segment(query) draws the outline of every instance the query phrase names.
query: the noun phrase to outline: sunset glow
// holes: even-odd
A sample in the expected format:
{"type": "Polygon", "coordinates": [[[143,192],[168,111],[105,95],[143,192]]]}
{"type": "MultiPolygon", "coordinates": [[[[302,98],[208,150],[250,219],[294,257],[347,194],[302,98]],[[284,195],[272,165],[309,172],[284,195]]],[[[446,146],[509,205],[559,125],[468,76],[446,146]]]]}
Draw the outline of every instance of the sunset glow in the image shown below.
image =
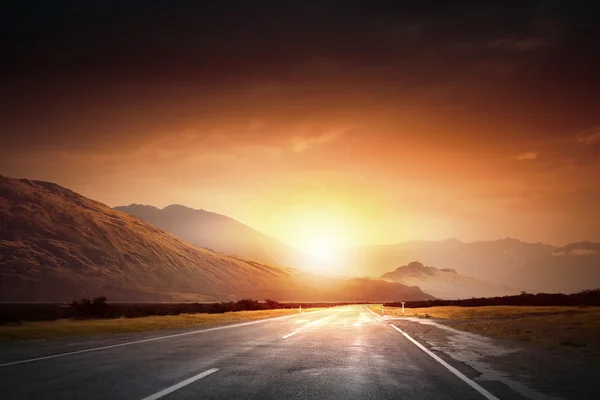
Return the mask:
{"type": "MultiPolygon", "coordinates": [[[[592,34],[581,35],[554,21],[570,11],[518,11],[518,6],[483,6],[472,14],[456,7],[457,19],[434,12],[425,23],[418,9],[398,13],[376,8],[340,16],[333,8],[297,4],[304,11],[288,12],[282,4],[255,15],[286,15],[264,21],[266,33],[273,21],[288,21],[273,28],[278,39],[260,32],[225,29],[218,18],[181,13],[182,32],[164,35],[141,16],[137,26],[115,15],[111,24],[95,23],[96,13],[85,14],[75,27],[88,26],[90,37],[108,46],[76,45],[79,35],[63,35],[59,21],[49,32],[37,26],[34,19],[15,20],[15,29],[39,29],[48,42],[39,58],[15,47],[14,61],[3,65],[10,83],[4,92],[11,105],[2,108],[6,134],[0,138],[0,171],[6,175],[53,181],[112,206],[139,203],[163,207],[174,203],[224,214],[322,258],[334,259],[336,246],[457,237],[466,240],[494,239],[508,236],[559,244],[577,240],[600,240],[596,199],[600,197],[598,147],[600,143],[597,90],[586,79],[595,75],[592,34]],[[518,19],[515,24],[481,27],[486,15],[509,19],[516,15],[530,15],[532,19],[518,19]],[[88,48],[93,61],[55,56],[76,48],[88,48]],[[320,16],[313,31],[307,30],[299,15],[320,16]],[[21,65],[38,65],[43,58],[47,77],[21,65]],[[204,38],[218,38],[219,47],[205,47],[204,38]],[[574,53],[568,50],[575,40],[584,51],[574,53]],[[362,19],[369,21],[359,35],[353,28],[362,25],[362,19]],[[113,26],[110,36],[102,32],[102,26],[113,26]],[[313,212],[334,215],[322,219],[313,212]],[[577,65],[590,67],[576,72],[577,65]]],[[[239,22],[250,21],[244,11],[215,5],[213,12],[239,22]]]]}
{"type": "Polygon", "coordinates": [[[333,264],[339,261],[339,257],[342,246],[348,246],[348,232],[343,227],[344,221],[336,220],[326,215],[308,215],[298,217],[289,230],[293,240],[292,244],[296,246],[299,250],[303,251],[315,257],[320,260],[333,264]]]}

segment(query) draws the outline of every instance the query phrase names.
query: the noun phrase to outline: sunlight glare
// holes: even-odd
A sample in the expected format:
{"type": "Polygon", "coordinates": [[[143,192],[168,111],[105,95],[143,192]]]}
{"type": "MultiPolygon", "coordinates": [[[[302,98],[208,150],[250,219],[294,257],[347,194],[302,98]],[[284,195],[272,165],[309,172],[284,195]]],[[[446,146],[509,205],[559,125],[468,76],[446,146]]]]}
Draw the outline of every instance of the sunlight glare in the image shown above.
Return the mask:
{"type": "Polygon", "coordinates": [[[340,220],[328,214],[324,214],[312,215],[308,214],[299,218],[294,227],[294,234],[295,238],[294,243],[295,247],[304,252],[313,256],[321,261],[334,264],[338,261],[340,249],[347,244],[347,231],[340,220]]]}

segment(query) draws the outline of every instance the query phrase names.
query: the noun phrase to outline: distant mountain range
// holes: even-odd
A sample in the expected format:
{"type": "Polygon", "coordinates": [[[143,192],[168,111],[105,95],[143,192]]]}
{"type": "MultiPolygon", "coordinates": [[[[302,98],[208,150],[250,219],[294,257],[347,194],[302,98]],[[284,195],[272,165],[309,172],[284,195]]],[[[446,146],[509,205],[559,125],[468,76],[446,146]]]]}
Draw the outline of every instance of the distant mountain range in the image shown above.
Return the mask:
{"type": "Polygon", "coordinates": [[[477,279],[464,276],[460,274],[454,269],[440,269],[433,267],[426,266],[419,262],[412,262],[407,265],[401,266],[390,272],[383,274],[381,278],[388,281],[400,283],[410,286],[418,286],[423,290],[437,298],[446,299],[462,299],[476,297],[492,297],[519,294],[518,290],[507,286],[484,281],[477,279]]]}
{"type": "Polygon", "coordinates": [[[482,241],[467,243],[454,239],[442,241],[416,241],[384,246],[371,246],[348,249],[346,259],[341,266],[354,276],[379,276],[416,260],[426,265],[430,265],[443,269],[452,269],[465,276],[484,281],[532,292],[563,292],[567,293],[600,287],[600,244],[588,242],[573,243],[563,247],[557,247],[540,243],[529,243],[514,239],[508,238],[495,241],[482,241]]]}
{"type": "MultiPolygon", "coordinates": [[[[420,287],[426,292],[438,297],[448,298],[511,294],[519,291],[542,292],[573,292],[600,287],[600,244],[588,242],[574,243],[561,248],[541,243],[529,243],[510,238],[493,241],[481,241],[465,243],[455,239],[440,241],[415,241],[391,245],[358,247],[346,249],[346,258],[337,265],[337,275],[360,277],[380,277],[414,261],[437,268],[456,270],[456,275],[441,271],[435,274],[421,274],[420,278],[386,279],[420,287]]],[[[166,230],[187,241],[201,246],[269,264],[290,266],[310,272],[328,271],[333,269],[279,241],[226,216],[202,210],[197,210],[178,205],[171,205],[161,210],[155,207],[132,204],[128,206],[116,208],[166,230]]]]}
{"type": "Polygon", "coordinates": [[[331,274],[332,267],[274,238],[260,232],[227,216],[203,210],[198,210],[179,205],[171,205],[161,209],[149,205],[131,204],[132,205],[115,207],[114,209],[129,214],[169,232],[188,242],[210,249],[266,264],[291,267],[318,274],[331,274]]]}
{"type": "Polygon", "coordinates": [[[282,301],[379,301],[432,299],[418,288],[376,279],[356,279],[344,280],[320,277],[291,268],[269,265],[195,246],[159,228],[134,217],[82,196],[54,183],[16,179],[0,176],[0,301],[69,301],[83,297],[106,296],[112,301],[220,301],[247,298],[262,299],[269,298],[282,301]]]}

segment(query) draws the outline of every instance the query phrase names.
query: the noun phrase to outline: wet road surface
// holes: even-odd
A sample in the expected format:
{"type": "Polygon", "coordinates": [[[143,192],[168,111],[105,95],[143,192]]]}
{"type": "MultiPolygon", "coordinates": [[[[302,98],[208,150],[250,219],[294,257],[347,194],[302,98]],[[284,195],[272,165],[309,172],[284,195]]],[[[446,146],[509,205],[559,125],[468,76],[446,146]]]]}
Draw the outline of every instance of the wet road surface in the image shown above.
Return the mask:
{"type": "Polygon", "coordinates": [[[2,399],[138,399],[142,400],[171,399],[454,399],[516,398],[511,392],[483,381],[478,381],[476,372],[434,357],[387,321],[380,318],[364,306],[346,306],[263,321],[186,331],[121,336],[97,341],[61,341],[0,348],[0,382],[2,399]]]}

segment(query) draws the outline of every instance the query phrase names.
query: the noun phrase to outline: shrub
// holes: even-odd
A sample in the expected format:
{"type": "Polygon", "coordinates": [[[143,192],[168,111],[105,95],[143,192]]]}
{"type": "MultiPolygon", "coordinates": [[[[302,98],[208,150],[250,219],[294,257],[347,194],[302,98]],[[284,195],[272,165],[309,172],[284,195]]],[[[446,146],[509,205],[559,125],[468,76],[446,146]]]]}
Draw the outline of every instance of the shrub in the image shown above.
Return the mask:
{"type": "MultiPolygon", "coordinates": [[[[463,306],[467,307],[490,306],[498,306],[502,305],[507,306],[600,306],[600,289],[586,290],[576,293],[571,294],[553,293],[555,294],[542,293],[532,294],[523,292],[519,295],[484,298],[477,298],[454,300],[434,300],[406,302],[406,307],[412,308],[416,308],[440,306],[463,306]]],[[[396,307],[400,307],[402,303],[396,302],[383,304],[385,306],[396,307]]]]}

